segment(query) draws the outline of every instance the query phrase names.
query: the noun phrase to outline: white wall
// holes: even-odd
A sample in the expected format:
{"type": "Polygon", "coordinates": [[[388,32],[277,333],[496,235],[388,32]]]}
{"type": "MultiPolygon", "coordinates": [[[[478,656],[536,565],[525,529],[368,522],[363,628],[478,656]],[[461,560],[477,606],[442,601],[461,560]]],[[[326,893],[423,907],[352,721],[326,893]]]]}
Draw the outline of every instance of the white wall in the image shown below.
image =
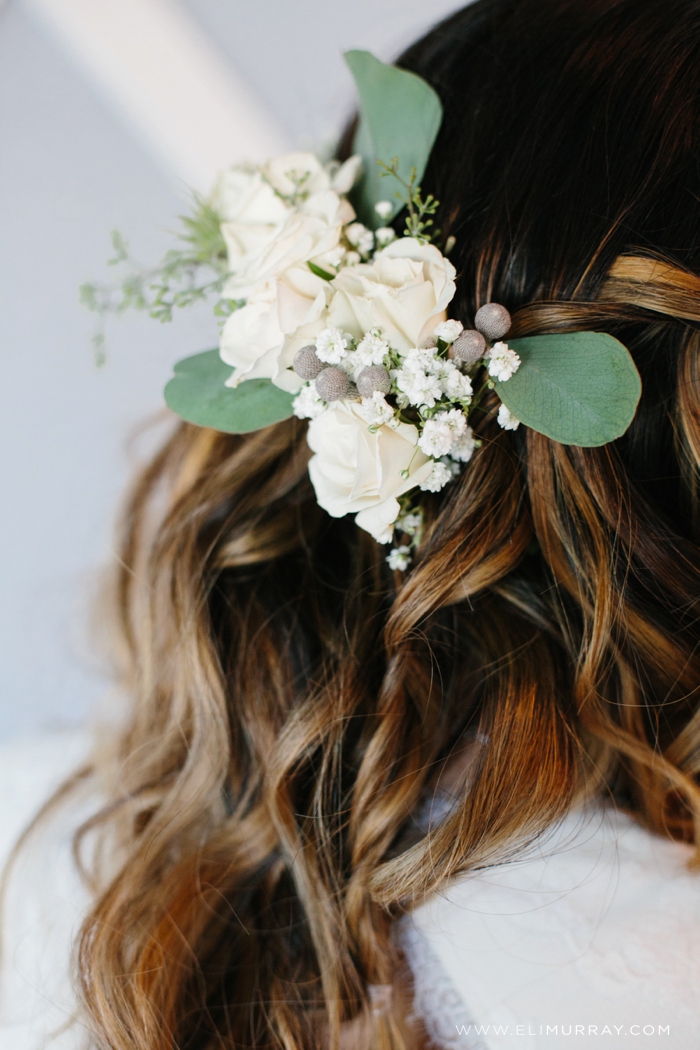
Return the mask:
{"type": "MultiPolygon", "coordinates": [[[[127,436],[137,423],[161,407],[161,391],[173,360],[215,344],[217,329],[205,310],[195,311],[167,327],[137,316],[111,328],[108,364],[95,368],[89,343],[93,320],[77,303],[77,288],[85,279],[105,276],[109,229],[120,228],[144,261],[154,260],[168,244],[174,218],[182,209],[184,187],[164,156],[127,117],[27,2],[7,0],[0,12],[0,494],[0,737],[78,723],[106,689],[86,631],[91,594],[98,571],[110,557],[112,520],[131,466],[126,451],[127,436]]],[[[459,5],[452,0],[186,0],[185,6],[291,143],[310,147],[332,137],[348,111],[353,96],[340,51],[357,45],[389,58],[427,26],[459,5]]]]}

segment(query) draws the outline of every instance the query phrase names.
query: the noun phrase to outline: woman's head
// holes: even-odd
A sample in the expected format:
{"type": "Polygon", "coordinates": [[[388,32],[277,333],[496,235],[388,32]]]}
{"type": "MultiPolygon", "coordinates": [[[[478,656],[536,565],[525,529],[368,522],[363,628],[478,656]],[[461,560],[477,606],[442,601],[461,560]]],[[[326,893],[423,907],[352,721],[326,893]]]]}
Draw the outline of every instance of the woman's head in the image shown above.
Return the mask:
{"type": "MultiPolygon", "coordinates": [[[[134,709],[104,771],[109,803],[98,819],[119,859],[118,873],[100,890],[82,937],[79,964],[85,999],[104,1046],[126,1050],[317,1046],[367,1008],[368,986],[393,982],[398,961],[391,928],[399,915],[451,876],[491,862],[539,832],[581,796],[609,792],[653,829],[693,840],[700,811],[697,707],[700,571],[697,475],[700,458],[700,156],[694,133],[700,122],[700,6],[692,0],[480,0],[435,29],[400,60],[434,85],[446,114],[423,185],[442,201],[437,225],[457,242],[452,257],[460,278],[451,313],[467,324],[485,301],[503,302],[514,316],[513,334],[591,329],[618,335],[635,357],[645,388],[638,415],[624,439],[599,449],[565,448],[534,432],[500,430],[488,395],[473,420],[482,445],[458,481],[433,498],[415,565],[406,575],[390,573],[381,548],[349,519],[332,520],[318,508],[308,479],[305,425],[296,419],[242,438],[182,426],[137,481],[127,512],[118,592],[125,683],[134,709]],[[441,824],[428,828],[418,815],[454,760],[468,751],[472,759],[456,790],[457,803],[441,824]]],[[[402,1035],[387,1016],[376,1020],[371,1045],[401,1046],[402,1035]]]]}

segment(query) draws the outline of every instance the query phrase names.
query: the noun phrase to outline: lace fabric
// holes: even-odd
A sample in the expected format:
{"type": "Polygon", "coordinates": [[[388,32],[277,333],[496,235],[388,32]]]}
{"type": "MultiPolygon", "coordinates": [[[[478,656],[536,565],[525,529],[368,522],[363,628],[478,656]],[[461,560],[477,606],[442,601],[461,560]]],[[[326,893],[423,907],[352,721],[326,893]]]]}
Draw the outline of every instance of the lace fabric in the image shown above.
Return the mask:
{"type": "MultiPolygon", "coordinates": [[[[411,922],[428,943],[455,991],[468,1006],[490,1046],[521,1050],[565,1050],[576,1027],[615,1036],[617,1031],[633,1034],[644,1026],[647,1045],[668,1050],[687,1050],[698,1045],[700,1029],[700,956],[696,948],[700,937],[700,876],[686,867],[692,853],[688,846],[649,834],[626,816],[608,808],[573,812],[518,860],[461,878],[415,911],[411,922]]],[[[430,996],[422,1009],[432,1013],[430,996]]],[[[470,1045],[464,1039],[443,1045],[470,1045]]]]}
{"type": "Polygon", "coordinates": [[[407,916],[399,925],[399,942],[410,968],[413,980],[413,1017],[421,1021],[435,1050],[449,1050],[454,1047],[463,1050],[489,1050],[477,1033],[477,1027],[465,1003],[447,974],[427,939],[407,916]]]}

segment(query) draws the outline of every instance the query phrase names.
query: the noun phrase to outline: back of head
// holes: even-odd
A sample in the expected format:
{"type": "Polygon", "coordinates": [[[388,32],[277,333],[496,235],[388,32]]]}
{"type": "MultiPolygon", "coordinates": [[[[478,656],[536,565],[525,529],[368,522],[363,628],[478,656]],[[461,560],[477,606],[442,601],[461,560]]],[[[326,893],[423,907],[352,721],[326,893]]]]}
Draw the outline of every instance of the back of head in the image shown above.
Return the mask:
{"type": "MultiPolygon", "coordinates": [[[[393,982],[397,963],[391,931],[395,918],[449,878],[507,855],[587,796],[612,796],[652,830],[694,842],[700,811],[697,711],[699,612],[700,316],[700,5],[692,0],[480,0],[437,27],[398,62],[433,83],[446,112],[423,185],[441,201],[437,225],[457,242],[451,257],[460,277],[451,313],[467,323],[484,301],[504,303],[514,316],[513,335],[590,330],[610,332],[631,349],[645,389],[636,419],[623,438],[603,448],[566,447],[530,430],[501,431],[488,398],[473,416],[481,446],[459,480],[429,500],[425,533],[411,572],[392,575],[376,542],[347,519],[331,519],[317,506],[306,472],[305,424],[295,419],[242,438],[182,425],[136,483],[126,516],[118,599],[132,714],[103,770],[109,803],[99,818],[120,858],[118,873],[100,890],[83,932],[79,963],[84,996],[102,1046],[135,1050],[261,1046],[312,1047],[367,1010],[367,986],[393,982]],[[452,766],[457,763],[457,803],[441,823],[428,827],[414,817],[452,766]]],[[[402,1032],[384,1017],[367,1045],[402,1046],[402,1032]]]]}

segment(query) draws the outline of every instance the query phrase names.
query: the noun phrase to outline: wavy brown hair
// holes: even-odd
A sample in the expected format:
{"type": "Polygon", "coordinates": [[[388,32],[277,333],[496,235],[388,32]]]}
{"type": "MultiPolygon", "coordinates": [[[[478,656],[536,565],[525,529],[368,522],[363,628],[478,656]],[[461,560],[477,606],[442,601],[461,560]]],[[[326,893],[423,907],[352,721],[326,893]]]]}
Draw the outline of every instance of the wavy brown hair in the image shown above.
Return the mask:
{"type": "Polygon", "coordinates": [[[503,302],[514,314],[513,335],[591,329],[613,333],[631,349],[645,385],[639,413],[625,437],[603,448],[564,447],[533,431],[502,432],[487,399],[475,417],[481,447],[461,477],[427,505],[428,527],[412,570],[390,574],[381,548],[349,519],[331,520],[317,505],[308,479],[305,425],[294,419],[242,438],[180,425],[136,482],[126,509],[116,594],[125,689],[133,703],[128,720],[96,765],[107,802],[90,824],[108,858],[80,937],[77,974],[96,1045],[111,1050],[213,1050],[334,1047],[349,1029],[356,1047],[404,1047],[423,1039],[398,1010],[370,1009],[368,986],[400,984],[401,960],[393,930],[398,917],[455,876],[494,862],[531,840],[583,797],[610,796],[652,832],[698,842],[700,749],[700,579],[698,467],[700,463],[700,5],[694,0],[480,0],[435,29],[400,60],[436,86],[446,114],[424,185],[440,199],[443,236],[454,235],[459,282],[452,312],[467,325],[483,301],[503,302]],[[457,804],[443,821],[427,828],[415,814],[468,751],[471,766],[456,778],[457,804]]]}

